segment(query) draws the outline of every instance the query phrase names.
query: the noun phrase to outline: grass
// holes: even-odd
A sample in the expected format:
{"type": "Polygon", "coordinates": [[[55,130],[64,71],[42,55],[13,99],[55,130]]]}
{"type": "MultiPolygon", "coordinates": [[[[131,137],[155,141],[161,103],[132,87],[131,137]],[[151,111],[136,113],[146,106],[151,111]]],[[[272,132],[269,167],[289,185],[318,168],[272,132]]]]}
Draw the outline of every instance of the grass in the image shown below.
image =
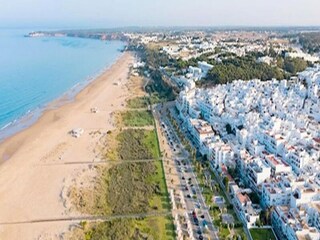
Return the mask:
{"type": "Polygon", "coordinates": [[[152,236],[152,238],[148,238],[148,239],[152,239],[157,240],[155,239],[162,240],[166,240],[166,239],[170,240],[174,240],[175,238],[175,229],[173,223],[173,219],[170,217],[155,217],[151,218],[146,218],[138,222],[138,227],[150,236],[152,236]]]}
{"type": "Polygon", "coordinates": [[[138,97],[131,99],[127,100],[127,107],[129,108],[136,109],[143,108],[147,108],[149,104],[150,99],[149,98],[149,97],[144,96],[142,97],[138,97]]]}
{"type": "Polygon", "coordinates": [[[162,163],[161,161],[155,161],[154,163],[157,170],[156,170],[155,174],[154,174],[149,178],[146,180],[151,183],[149,184],[156,183],[160,190],[157,195],[155,195],[151,198],[149,203],[151,207],[155,210],[170,210],[171,207],[165,179],[162,163]]]}
{"type": "Polygon", "coordinates": [[[230,233],[229,229],[225,227],[220,227],[219,230],[219,237],[222,239],[226,239],[230,233]]]}
{"type": "Polygon", "coordinates": [[[142,162],[134,162],[126,161],[112,166],[108,168],[104,167],[99,168],[95,184],[92,188],[76,192],[72,196],[73,203],[77,210],[83,213],[103,216],[123,214],[133,214],[151,212],[160,212],[167,211],[171,208],[161,161],[142,162]]]}
{"type": "Polygon", "coordinates": [[[149,202],[155,195],[161,195],[161,188],[157,182],[148,180],[157,172],[155,164],[153,162],[133,163],[128,162],[126,163],[116,165],[109,169],[107,173],[106,184],[107,189],[106,203],[111,210],[110,214],[130,214],[149,212],[151,209],[149,202]]]}
{"type": "Polygon", "coordinates": [[[140,127],[153,125],[153,117],[151,111],[145,110],[137,111],[139,110],[133,110],[131,111],[127,111],[123,112],[120,114],[122,122],[126,127],[140,127]]]}
{"type": "Polygon", "coordinates": [[[250,229],[250,233],[253,239],[254,240],[276,240],[276,236],[275,238],[273,231],[271,229],[259,228],[253,228],[255,229],[250,229]]]}
{"type": "MultiPolygon", "coordinates": [[[[126,129],[117,134],[112,133],[108,134],[109,139],[108,143],[113,139],[112,143],[106,147],[111,148],[115,162],[107,167],[98,167],[97,175],[95,185],[86,191],[84,196],[82,191],[80,194],[74,196],[76,199],[77,210],[84,213],[103,216],[122,215],[169,211],[171,208],[170,201],[167,189],[162,161],[158,160],[161,154],[156,130],[136,129],[126,129]],[[154,161],[136,162],[131,161],[141,159],[155,159],[154,161]]],[[[74,228],[70,239],[98,240],[117,239],[147,239],[162,240],[167,239],[171,240],[175,239],[175,231],[172,217],[165,217],[156,216],[137,219],[125,218],[93,224],[91,223],[81,223],[82,228],[74,228]]],[[[146,125],[154,125],[152,114],[148,111],[134,111],[125,112],[123,116],[129,122],[125,123],[129,126],[146,125]]],[[[138,100],[134,103],[129,104],[139,107],[138,100]]]]}
{"type": "Polygon", "coordinates": [[[119,219],[92,224],[85,222],[81,223],[82,228],[75,228],[73,231],[73,235],[70,240],[112,240],[116,239],[127,240],[153,239],[154,240],[175,240],[175,234],[174,227],[172,223],[172,219],[169,217],[145,217],[147,218],[125,219],[119,219]]]}
{"type": "Polygon", "coordinates": [[[160,158],[161,156],[159,145],[158,138],[156,131],[157,130],[151,130],[153,131],[148,131],[145,133],[145,137],[143,142],[144,144],[149,150],[152,154],[153,158],[160,158]]]}
{"type": "Polygon", "coordinates": [[[135,129],[126,129],[118,134],[116,138],[119,143],[117,149],[118,158],[122,160],[153,159],[160,157],[160,151],[158,145],[158,141],[157,136],[155,130],[135,129]]]}

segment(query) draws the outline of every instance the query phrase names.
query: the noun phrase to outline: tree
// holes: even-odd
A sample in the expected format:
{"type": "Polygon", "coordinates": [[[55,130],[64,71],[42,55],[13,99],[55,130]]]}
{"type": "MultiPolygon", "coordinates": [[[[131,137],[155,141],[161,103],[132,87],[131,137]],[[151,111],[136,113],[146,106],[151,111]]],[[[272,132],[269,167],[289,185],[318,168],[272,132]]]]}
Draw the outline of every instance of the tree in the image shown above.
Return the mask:
{"type": "Polygon", "coordinates": [[[269,207],[266,209],[261,211],[260,216],[260,218],[263,224],[266,225],[271,225],[271,215],[274,209],[274,207],[272,206],[270,207],[269,207]]]}
{"type": "Polygon", "coordinates": [[[226,126],[226,130],[228,134],[232,134],[233,132],[231,125],[228,123],[226,126]]]}
{"type": "Polygon", "coordinates": [[[285,58],[284,63],[284,69],[288,72],[294,74],[298,73],[296,72],[300,72],[304,70],[305,70],[308,65],[306,61],[300,58],[285,58]]]}
{"type": "Polygon", "coordinates": [[[271,46],[269,49],[268,55],[271,57],[273,57],[273,58],[277,56],[277,54],[273,47],[271,46]]]}
{"type": "Polygon", "coordinates": [[[256,221],[256,225],[259,227],[263,226],[263,225],[260,219],[257,219],[256,221]]]}
{"type": "Polygon", "coordinates": [[[223,181],[224,187],[225,185],[226,192],[229,192],[229,181],[228,177],[224,177],[223,181]]]}
{"type": "Polygon", "coordinates": [[[249,195],[250,199],[251,199],[252,203],[257,204],[261,203],[260,202],[260,199],[257,193],[253,192],[252,191],[249,195]]]}

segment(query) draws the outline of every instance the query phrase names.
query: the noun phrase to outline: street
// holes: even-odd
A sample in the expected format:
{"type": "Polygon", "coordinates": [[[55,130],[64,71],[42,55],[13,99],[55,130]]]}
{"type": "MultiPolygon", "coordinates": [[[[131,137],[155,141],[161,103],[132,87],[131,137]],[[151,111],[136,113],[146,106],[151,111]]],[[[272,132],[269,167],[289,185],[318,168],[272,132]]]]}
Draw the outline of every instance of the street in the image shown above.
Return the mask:
{"type": "Polygon", "coordinates": [[[175,204],[173,204],[178,209],[173,209],[173,215],[177,215],[184,220],[179,223],[181,227],[182,236],[186,236],[190,239],[219,239],[218,236],[216,227],[214,226],[197,179],[192,166],[189,153],[185,149],[167,116],[166,111],[167,113],[169,103],[162,106],[159,105],[154,108],[154,113],[159,125],[161,133],[159,137],[165,151],[165,167],[167,170],[166,177],[171,179],[169,188],[173,189],[175,193],[174,198],[175,204]]]}

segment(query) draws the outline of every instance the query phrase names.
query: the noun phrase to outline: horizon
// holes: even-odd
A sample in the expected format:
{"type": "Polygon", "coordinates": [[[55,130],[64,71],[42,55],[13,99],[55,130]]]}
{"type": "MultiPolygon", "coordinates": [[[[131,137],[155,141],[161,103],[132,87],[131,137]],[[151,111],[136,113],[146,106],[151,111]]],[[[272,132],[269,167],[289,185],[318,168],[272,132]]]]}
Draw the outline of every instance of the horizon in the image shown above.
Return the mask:
{"type": "Polygon", "coordinates": [[[227,30],[252,31],[261,29],[262,30],[292,30],[303,31],[307,30],[314,31],[320,31],[320,25],[265,25],[261,26],[257,25],[225,25],[221,26],[215,25],[187,26],[189,25],[174,26],[176,25],[168,26],[157,25],[151,26],[141,26],[129,25],[113,27],[113,26],[108,27],[100,26],[41,26],[34,25],[36,26],[11,26],[13,27],[8,26],[6,27],[0,26],[0,30],[16,30],[49,31],[65,31],[80,30],[78,31],[87,30],[127,30],[136,29],[147,30],[145,29],[154,30],[184,30],[188,31],[197,30],[201,31],[210,30],[216,30],[218,31],[223,30],[227,30]]]}
{"type": "Polygon", "coordinates": [[[320,20],[317,9],[320,9],[320,2],[316,0],[308,0],[304,2],[297,0],[285,0],[279,1],[275,0],[265,1],[243,0],[240,2],[236,0],[223,1],[219,0],[201,0],[196,3],[190,0],[178,0],[172,1],[166,0],[150,2],[146,0],[139,0],[134,2],[129,0],[118,0],[112,3],[106,2],[102,0],[94,0],[89,3],[80,3],[73,0],[66,2],[59,0],[55,1],[51,0],[44,1],[38,0],[16,0],[16,3],[9,2],[3,3],[0,12],[1,28],[5,27],[14,28],[31,28],[35,27],[44,28],[115,28],[132,26],[151,27],[155,27],[159,26],[164,27],[205,27],[209,26],[214,27],[232,27],[236,26],[245,27],[251,26],[258,27],[289,27],[297,26],[301,27],[314,26],[320,26],[320,20]]]}

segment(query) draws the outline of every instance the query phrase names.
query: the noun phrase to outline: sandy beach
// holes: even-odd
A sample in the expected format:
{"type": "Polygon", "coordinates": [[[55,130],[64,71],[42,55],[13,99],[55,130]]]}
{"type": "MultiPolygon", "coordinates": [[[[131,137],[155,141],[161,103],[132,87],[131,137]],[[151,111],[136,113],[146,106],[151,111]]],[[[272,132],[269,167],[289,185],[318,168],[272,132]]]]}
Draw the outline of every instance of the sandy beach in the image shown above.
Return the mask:
{"type": "Polygon", "coordinates": [[[100,161],[100,157],[96,149],[100,139],[107,131],[115,128],[113,120],[113,113],[124,108],[125,102],[130,93],[125,85],[128,80],[129,67],[134,61],[133,55],[129,53],[124,53],[117,62],[76,96],[74,101],[53,110],[47,110],[34,125],[0,143],[0,204],[1,208],[0,215],[0,239],[60,239],[60,234],[68,229],[74,220],[79,214],[68,210],[64,201],[64,191],[72,179],[76,178],[82,171],[88,171],[93,162],[100,161]],[[81,128],[85,131],[80,138],[74,138],[68,132],[75,128],[81,128]],[[93,107],[98,109],[97,113],[90,112],[93,107]]]}

